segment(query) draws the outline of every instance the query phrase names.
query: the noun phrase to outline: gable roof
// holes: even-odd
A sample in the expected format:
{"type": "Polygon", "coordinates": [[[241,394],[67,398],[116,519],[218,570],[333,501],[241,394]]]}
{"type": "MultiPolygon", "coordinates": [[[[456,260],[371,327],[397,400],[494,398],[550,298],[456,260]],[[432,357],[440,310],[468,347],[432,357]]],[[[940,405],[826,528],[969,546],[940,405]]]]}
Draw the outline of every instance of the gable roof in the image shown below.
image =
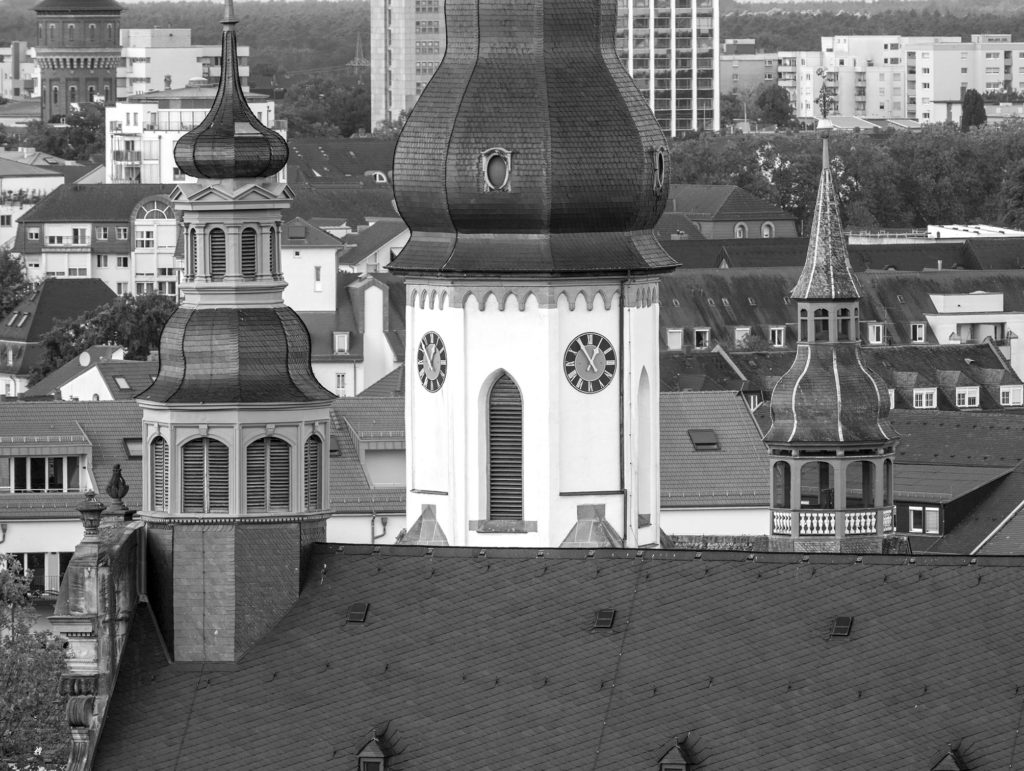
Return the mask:
{"type": "Polygon", "coordinates": [[[123,361],[109,361],[98,363],[97,368],[114,400],[132,400],[148,388],[154,381],[159,371],[159,365],[158,361],[121,360],[123,361]],[[119,378],[127,384],[127,389],[118,382],[119,378]]]}
{"type": "Polygon", "coordinates": [[[348,234],[341,239],[347,248],[339,256],[339,263],[349,265],[356,264],[408,230],[403,220],[395,218],[381,218],[377,220],[361,232],[348,234]]]}
{"type": "Polygon", "coordinates": [[[672,239],[660,238],[659,243],[679,264],[682,269],[705,268],[756,268],[799,267],[804,264],[808,243],[807,238],[731,239],[701,240],[672,239]]]}
{"type": "Polygon", "coordinates": [[[290,183],[297,185],[326,186],[342,184],[360,184],[367,180],[364,174],[368,171],[379,171],[391,176],[393,168],[396,139],[364,138],[292,138],[288,140],[290,151],[288,166],[288,176],[290,183]]]}
{"type": "Polygon", "coordinates": [[[238,663],[211,667],[167,664],[148,605],[140,605],[131,628],[94,763],[96,770],[130,768],[143,756],[149,768],[195,767],[250,768],[255,750],[265,767],[351,768],[374,727],[385,722],[404,750],[396,759],[402,768],[498,768],[541,768],[654,769],[668,746],[685,736],[709,768],[931,768],[961,736],[965,760],[974,771],[1009,768],[1017,746],[1024,625],[1018,606],[1024,587],[1024,562],[1014,558],[953,558],[623,550],[435,548],[316,545],[297,603],[238,663]],[[855,619],[849,637],[829,639],[830,621],[840,615],[855,619]],[[594,612],[601,607],[617,610],[611,630],[593,629],[594,612]],[[364,623],[345,623],[347,607],[354,602],[370,603],[364,623]]]}
{"type": "Polygon", "coordinates": [[[301,217],[296,217],[284,223],[281,229],[281,248],[308,247],[330,247],[339,248],[342,243],[340,239],[316,226],[301,217]]]}
{"type": "Polygon", "coordinates": [[[6,158],[0,157],[0,178],[7,177],[57,177],[61,176],[59,172],[52,168],[35,165],[31,165],[6,158]]]}
{"type": "Polygon", "coordinates": [[[366,397],[393,396],[404,397],[405,391],[404,364],[399,364],[396,368],[384,376],[374,383],[368,386],[361,392],[360,396],[366,397]]]}
{"type": "Polygon", "coordinates": [[[288,212],[295,217],[301,217],[312,222],[319,218],[337,218],[343,221],[353,216],[370,217],[394,217],[397,213],[394,203],[394,194],[390,187],[385,185],[375,185],[363,188],[327,188],[296,184],[290,181],[289,186],[296,195],[288,212]]]}
{"type": "Polygon", "coordinates": [[[22,215],[19,222],[23,224],[41,224],[62,222],[107,223],[127,224],[136,205],[143,199],[158,195],[167,195],[173,190],[173,185],[145,184],[75,184],[65,183],[47,195],[38,203],[22,215]]]}
{"type": "Polygon", "coordinates": [[[51,372],[21,394],[23,399],[44,398],[52,395],[69,382],[100,361],[109,360],[118,352],[123,352],[123,348],[118,345],[92,345],[85,351],[51,372]]]}
{"type": "Polygon", "coordinates": [[[770,500],[767,473],[758,473],[768,469],[768,451],[744,401],[733,392],[710,392],[661,393],[660,397],[661,475],[661,504],[663,508],[746,506],[766,506],[770,500]],[[697,449],[688,432],[712,429],[719,449],[709,450],[697,449]]]}
{"type": "Polygon", "coordinates": [[[1011,468],[1024,461],[1024,414],[1018,411],[982,412],[951,412],[945,411],[897,409],[890,412],[890,422],[902,438],[896,452],[897,463],[908,463],[969,466],[985,466],[1011,468]]]}
{"type": "Polygon", "coordinates": [[[733,185],[708,185],[675,183],[671,185],[666,211],[682,213],[693,221],[713,220],[718,221],[744,220],[754,218],[796,220],[795,216],[789,212],[757,197],[740,187],[733,185]]]}
{"type": "Polygon", "coordinates": [[[372,485],[362,464],[356,443],[361,429],[369,435],[378,430],[374,426],[381,425],[381,430],[391,435],[387,438],[404,443],[404,399],[400,397],[365,399],[361,396],[336,399],[331,405],[332,431],[330,493],[332,510],[343,515],[347,513],[364,514],[371,512],[378,514],[405,512],[405,487],[389,487],[372,485]]]}

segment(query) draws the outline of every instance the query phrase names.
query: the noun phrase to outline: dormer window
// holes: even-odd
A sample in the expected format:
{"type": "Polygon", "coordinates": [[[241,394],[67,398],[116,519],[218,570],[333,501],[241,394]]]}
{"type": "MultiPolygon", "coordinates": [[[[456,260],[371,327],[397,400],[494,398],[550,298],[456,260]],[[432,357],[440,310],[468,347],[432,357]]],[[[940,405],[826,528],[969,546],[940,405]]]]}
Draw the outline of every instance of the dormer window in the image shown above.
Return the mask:
{"type": "Polygon", "coordinates": [[[913,323],[911,326],[911,343],[925,343],[925,323],[913,323]]]}
{"type": "Polygon", "coordinates": [[[344,332],[336,331],[333,336],[334,342],[334,354],[341,354],[348,353],[349,349],[349,332],[344,332]]]}
{"type": "Polygon", "coordinates": [[[481,170],[483,178],[483,188],[485,192],[510,192],[511,159],[512,153],[504,148],[492,148],[481,153],[481,170]]]}
{"type": "Polygon", "coordinates": [[[936,388],[915,388],[913,392],[913,409],[935,409],[936,388]]]}
{"type": "Polygon", "coordinates": [[[972,387],[958,387],[956,390],[956,406],[959,408],[971,408],[978,407],[979,403],[979,396],[980,390],[978,386],[972,387]]]}

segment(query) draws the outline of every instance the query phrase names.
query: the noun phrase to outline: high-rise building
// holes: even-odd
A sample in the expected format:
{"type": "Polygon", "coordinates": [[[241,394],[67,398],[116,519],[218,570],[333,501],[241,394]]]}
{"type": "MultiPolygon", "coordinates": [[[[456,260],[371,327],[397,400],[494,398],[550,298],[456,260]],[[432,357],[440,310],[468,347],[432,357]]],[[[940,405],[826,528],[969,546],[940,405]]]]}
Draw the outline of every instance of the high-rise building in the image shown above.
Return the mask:
{"type": "Polygon", "coordinates": [[[37,40],[36,59],[40,74],[43,121],[51,121],[71,113],[80,102],[102,101],[112,103],[116,95],[116,72],[121,54],[119,40],[121,6],[114,0],[43,0],[34,7],[37,19],[37,40]]]}
{"type": "MultiPolygon", "coordinates": [[[[156,28],[152,29],[123,29],[120,34],[121,62],[117,70],[117,97],[119,101],[130,95],[142,94],[154,91],[182,88],[195,78],[204,78],[213,86],[217,85],[221,74],[219,45],[192,45],[192,30],[187,28],[156,28]]],[[[238,46],[239,81],[244,91],[248,94],[249,46],[238,46]]]]}
{"type": "MultiPolygon", "coordinates": [[[[719,0],[618,0],[616,50],[668,136],[676,136],[689,130],[716,130],[719,126],[718,44],[719,36],[719,0]]],[[[371,5],[371,124],[398,120],[400,113],[410,111],[444,55],[446,36],[444,12],[441,0],[385,0],[371,5]]]]}

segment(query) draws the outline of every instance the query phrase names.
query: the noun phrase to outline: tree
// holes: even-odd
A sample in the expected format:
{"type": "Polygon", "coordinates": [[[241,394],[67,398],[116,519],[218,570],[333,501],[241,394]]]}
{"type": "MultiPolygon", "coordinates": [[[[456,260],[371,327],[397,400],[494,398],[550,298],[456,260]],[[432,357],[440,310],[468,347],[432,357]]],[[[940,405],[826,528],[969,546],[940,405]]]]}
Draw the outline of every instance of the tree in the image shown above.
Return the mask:
{"type": "Polygon", "coordinates": [[[1003,211],[1001,219],[1001,223],[1007,227],[1024,230],[1024,160],[1018,160],[1008,172],[1001,188],[1001,196],[1003,204],[1003,211]]]}
{"type": "Polygon", "coordinates": [[[64,159],[87,162],[94,156],[103,154],[105,145],[105,131],[104,108],[98,104],[84,103],[80,111],[66,117],[64,125],[45,124],[40,121],[29,122],[23,144],[34,148],[38,151],[54,155],[64,159]]]}
{"type": "Polygon", "coordinates": [[[5,562],[6,568],[0,571],[0,695],[0,762],[26,768],[60,768],[68,754],[63,698],[60,693],[60,678],[65,668],[64,643],[50,632],[33,631],[30,625],[35,613],[31,612],[28,590],[31,580],[31,571],[24,571],[17,560],[0,556],[0,561],[5,562]]]}
{"type": "Polygon", "coordinates": [[[0,249],[0,321],[4,320],[14,308],[28,293],[31,289],[31,285],[25,274],[23,263],[11,255],[10,250],[0,249]]]}
{"type": "Polygon", "coordinates": [[[126,359],[146,359],[151,350],[158,347],[161,333],[165,324],[177,307],[173,299],[160,294],[124,295],[74,320],[67,319],[59,320],[41,339],[44,360],[29,374],[30,383],[34,384],[51,372],[93,345],[111,343],[124,346],[126,359]]]}
{"type": "Polygon", "coordinates": [[[316,77],[289,89],[281,112],[289,121],[289,130],[295,136],[348,136],[361,130],[369,130],[369,93],[363,84],[348,85],[335,79],[316,77]]]}
{"type": "Polygon", "coordinates": [[[723,127],[731,125],[735,121],[745,118],[745,109],[744,102],[738,94],[734,93],[721,94],[720,101],[720,119],[723,127]]]}
{"type": "Polygon", "coordinates": [[[794,109],[790,101],[789,94],[786,89],[773,83],[762,88],[758,94],[755,103],[759,113],[759,119],[763,122],[783,127],[787,126],[793,121],[794,109]]]}
{"type": "Polygon", "coordinates": [[[394,138],[398,137],[408,118],[408,114],[406,110],[401,110],[396,119],[387,118],[377,123],[373,130],[373,136],[383,138],[394,138]]]}
{"type": "Polygon", "coordinates": [[[986,123],[987,117],[984,104],[984,100],[977,90],[973,89],[967,89],[962,96],[961,106],[962,110],[960,126],[960,130],[966,133],[974,126],[980,126],[986,123]]]}

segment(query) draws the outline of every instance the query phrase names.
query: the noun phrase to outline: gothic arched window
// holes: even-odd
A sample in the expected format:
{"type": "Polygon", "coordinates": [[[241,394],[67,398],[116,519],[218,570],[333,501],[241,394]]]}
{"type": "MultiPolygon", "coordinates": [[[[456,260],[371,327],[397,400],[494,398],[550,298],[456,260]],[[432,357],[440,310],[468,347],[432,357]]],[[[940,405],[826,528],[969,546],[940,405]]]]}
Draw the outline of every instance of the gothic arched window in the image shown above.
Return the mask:
{"type": "Polygon", "coordinates": [[[197,438],[186,443],[182,448],[181,480],[182,506],[184,512],[195,513],[227,512],[229,497],[229,459],[228,446],[214,439],[206,438],[197,438]]]}
{"type": "Polygon", "coordinates": [[[274,509],[287,509],[290,504],[290,447],[284,440],[276,437],[264,437],[253,442],[246,449],[246,510],[250,512],[274,509]]]}
{"type": "Polygon", "coordinates": [[[488,446],[488,510],[490,519],[518,520],[523,518],[523,407],[520,389],[507,374],[503,374],[492,386],[488,399],[487,432],[488,446]]]}

